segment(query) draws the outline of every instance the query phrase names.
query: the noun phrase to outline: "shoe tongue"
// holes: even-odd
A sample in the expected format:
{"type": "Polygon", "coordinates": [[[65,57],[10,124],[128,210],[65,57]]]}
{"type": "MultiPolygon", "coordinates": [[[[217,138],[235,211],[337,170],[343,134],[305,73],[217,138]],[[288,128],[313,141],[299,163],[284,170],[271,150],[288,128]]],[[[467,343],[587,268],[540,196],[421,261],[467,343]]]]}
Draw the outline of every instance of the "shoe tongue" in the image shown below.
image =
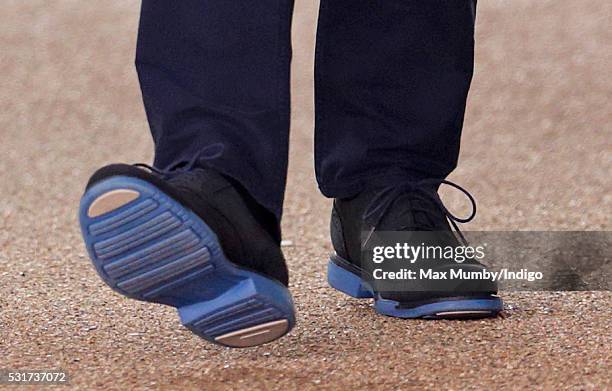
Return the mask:
{"type": "Polygon", "coordinates": [[[396,198],[392,203],[379,225],[378,230],[412,230],[416,231],[425,230],[439,230],[443,231],[450,230],[444,214],[440,209],[433,201],[412,193],[407,193],[396,198]]]}
{"type": "Polygon", "coordinates": [[[168,180],[169,183],[196,191],[200,190],[205,185],[208,192],[214,192],[225,189],[230,186],[229,182],[221,175],[212,169],[205,169],[197,168],[192,170],[183,172],[178,172],[170,177],[168,180]]]}
{"type": "Polygon", "coordinates": [[[207,193],[215,193],[222,198],[225,191],[231,190],[235,190],[241,198],[255,218],[276,242],[280,243],[281,235],[279,222],[274,214],[256,201],[240,183],[228,176],[225,176],[213,169],[205,168],[197,168],[191,171],[180,173],[169,179],[169,182],[178,187],[196,192],[203,192],[204,186],[207,193]]]}

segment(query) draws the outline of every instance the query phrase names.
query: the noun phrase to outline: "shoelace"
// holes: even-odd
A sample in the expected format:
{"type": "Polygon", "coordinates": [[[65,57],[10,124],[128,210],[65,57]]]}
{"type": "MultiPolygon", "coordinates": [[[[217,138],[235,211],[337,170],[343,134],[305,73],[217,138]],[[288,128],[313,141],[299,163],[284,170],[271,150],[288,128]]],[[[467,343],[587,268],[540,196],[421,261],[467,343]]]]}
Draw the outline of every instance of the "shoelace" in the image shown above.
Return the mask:
{"type": "Polygon", "coordinates": [[[474,197],[464,188],[448,180],[432,179],[425,179],[417,182],[407,181],[388,186],[375,195],[365,212],[363,218],[368,219],[373,218],[373,227],[376,227],[381,221],[394,201],[401,195],[405,193],[415,193],[423,196],[433,201],[440,209],[443,213],[461,239],[464,245],[468,244],[466,239],[458,227],[457,223],[468,223],[476,216],[476,203],[474,197]],[[472,212],[468,217],[464,218],[457,217],[448,210],[444,205],[435,188],[442,183],[457,189],[467,196],[472,205],[472,212]]]}
{"type": "Polygon", "coordinates": [[[133,166],[145,168],[161,176],[165,179],[177,174],[190,171],[199,164],[208,160],[212,160],[222,156],[224,149],[224,145],[220,143],[215,143],[207,146],[201,150],[195,155],[185,164],[178,162],[165,169],[160,169],[144,163],[139,163],[133,164],[133,166]]]}

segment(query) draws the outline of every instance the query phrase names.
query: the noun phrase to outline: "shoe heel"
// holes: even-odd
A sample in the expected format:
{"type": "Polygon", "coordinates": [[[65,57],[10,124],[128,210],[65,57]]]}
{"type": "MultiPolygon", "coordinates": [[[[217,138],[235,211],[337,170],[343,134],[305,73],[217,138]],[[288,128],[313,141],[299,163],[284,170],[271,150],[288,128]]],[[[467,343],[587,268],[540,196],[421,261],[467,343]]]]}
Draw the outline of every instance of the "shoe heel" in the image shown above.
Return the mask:
{"type": "Polygon", "coordinates": [[[330,260],[328,264],[328,282],[331,287],[348,295],[355,298],[373,298],[373,294],[364,284],[361,277],[337,265],[332,261],[330,260]]]}
{"type": "Polygon", "coordinates": [[[182,324],[196,334],[214,343],[236,348],[253,346],[270,342],[288,333],[295,324],[295,319],[292,299],[287,289],[279,284],[254,274],[251,278],[243,280],[219,296],[211,300],[199,302],[177,308],[182,324]]]}

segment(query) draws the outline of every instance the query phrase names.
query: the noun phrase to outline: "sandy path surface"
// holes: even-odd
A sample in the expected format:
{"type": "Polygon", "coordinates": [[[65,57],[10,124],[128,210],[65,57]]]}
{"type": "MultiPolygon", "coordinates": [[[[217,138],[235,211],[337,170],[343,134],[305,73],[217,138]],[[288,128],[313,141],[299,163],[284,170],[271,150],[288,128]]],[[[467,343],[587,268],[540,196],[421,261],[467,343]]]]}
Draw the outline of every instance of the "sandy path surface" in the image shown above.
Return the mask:
{"type": "MultiPolygon", "coordinates": [[[[180,326],[173,309],[130,301],[112,292],[97,278],[85,254],[76,223],[77,204],[88,175],[98,166],[117,161],[150,161],[152,147],[132,64],[139,5],[137,1],[3,0],[0,23],[0,369],[65,369],[70,373],[72,386],[85,389],[177,388],[194,389],[425,389],[520,389],[528,386],[545,389],[612,389],[611,317],[612,296],[609,292],[506,294],[506,318],[466,322],[403,321],[376,315],[368,303],[350,299],[326,287],[325,268],[330,248],[328,230],[330,202],[318,194],[312,170],[312,59],[316,1],[297,0],[295,21],[294,102],[290,173],[284,218],[285,250],[292,275],[291,287],[298,310],[298,326],[279,342],[247,350],[224,349],[205,343],[180,326]]],[[[471,190],[479,202],[479,215],[468,229],[611,230],[612,117],[611,113],[612,3],[605,0],[582,2],[567,0],[492,0],[479,4],[476,75],[470,96],[460,166],[451,178],[471,190]]],[[[448,203],[461,211],[461,198],[446,193],[448,203]]]]}

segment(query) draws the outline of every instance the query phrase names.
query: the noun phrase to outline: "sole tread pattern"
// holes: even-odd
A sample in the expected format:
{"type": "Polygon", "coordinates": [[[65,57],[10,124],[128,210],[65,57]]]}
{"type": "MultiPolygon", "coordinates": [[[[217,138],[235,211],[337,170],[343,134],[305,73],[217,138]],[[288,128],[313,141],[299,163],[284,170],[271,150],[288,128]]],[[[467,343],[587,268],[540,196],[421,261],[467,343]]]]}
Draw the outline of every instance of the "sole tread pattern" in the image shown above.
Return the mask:
{"type": "Polygon", "coordinates": [[[200,274],[212,271],[214,267],[210,262],[211,255],[207,248],[202,245],[201,240],[191,228],[185,228],[185,222],[170,210],[162,210],[159,203],[147,197],[140,202],[118,213],[100,217],[96,223],[90,225],[89,231],[98,233],[94,237],[106,234],[105,239],[93,243],[93,248],[98,258],[104,262],[102,268],[113,285],[130,295],[149,298],[190,279],[190,275],[195,271],[200,274]],[[125,230],[125,224],[136,223],[134,227],[125,230]],[[168,237],[161,238],[164,234],[168,237]]]}
{"type": "Polygon", "coordinates": [[[154,265],[170,258],[180,258],[189,254],[199,248],[200,240],[191,230],[184,230],[179,233],[171,236],[157,243],[152,243],[137,251],[108,263],[102,267],[110,278],[116,279],[120,279],[135,272],[142,271],[146,265],[154,265]]]}
{"type": "Polygon", "coordinates": [[[150,199],[146,199],[113,216],[106,218],[102,221],[91,224],[88,228],[90,235],[99,236],[105,233],[124,226],[133,221],[148,214],[156,209],[159,205],[154,201],[150,199]]]}
{"type": "Polygon", "coordinates": [[[176,217],[171,213],[167,211],[152,219],[129,230],[94,244],[94,249],[96,254],[99,259],[106,260],[130,251],[167,233],[173,230],[181,225],[181,220],[176,217]]]}
{"type": "Polygon", "coordinates": [[[138,295],[150,288],[160,284],[171,282],[180,275],[190,271],[204,266],[206,271],[213,270],[213,265],[207,265],[210,258],[209,252],[205,247],[198,250],[178,259],[170,261],[154,269],[125,280],[121,280],[116,284],[119,288],[133,295],[138,295]]]}
{"type": "Polygon", "coordinates": [[[211,313],[209,313],[195,320],[187,326],[197,332],[208,335],[216,336],[240,329],[279,319],[283,317],[282,313],[278,309],[266,302],[257,298],[251,298],[237,302],[211,313]]]}

